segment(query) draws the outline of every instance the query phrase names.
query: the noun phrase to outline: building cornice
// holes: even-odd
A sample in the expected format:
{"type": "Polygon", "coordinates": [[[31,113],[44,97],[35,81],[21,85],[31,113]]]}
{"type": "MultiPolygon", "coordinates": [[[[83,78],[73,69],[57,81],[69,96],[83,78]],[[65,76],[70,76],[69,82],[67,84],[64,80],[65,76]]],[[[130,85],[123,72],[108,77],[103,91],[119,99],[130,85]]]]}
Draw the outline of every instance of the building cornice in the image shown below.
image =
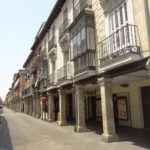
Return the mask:
{"type": "Polygon", "coordinates": [[[43,28],[40,32],[38,36],[38,38],[37,36],[31,48],[33,51],[37,49],[35,48],[37,48],[39,44],[42,40],[49,29],[53,22],[59,14],[61,10],[61,9],[64,4],[66,0],[57,0],[57,1],[48,18],[43,28]]]}

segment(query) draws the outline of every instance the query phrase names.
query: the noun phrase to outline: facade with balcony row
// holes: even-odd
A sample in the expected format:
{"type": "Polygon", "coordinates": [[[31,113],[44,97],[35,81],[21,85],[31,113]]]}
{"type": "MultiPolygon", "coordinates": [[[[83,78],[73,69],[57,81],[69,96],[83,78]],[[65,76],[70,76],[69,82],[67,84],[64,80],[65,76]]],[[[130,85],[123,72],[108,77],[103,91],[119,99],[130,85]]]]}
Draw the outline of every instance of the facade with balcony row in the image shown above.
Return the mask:
{"type": "Polygon", "coordinates": [[[24,65],[24,69],[28,78],[22,92],[20,107],[23,112],[45,120],[53,121],[57,121],[59,125],[65,125],[69,123],[74,124],[76,132],[86,131],[90,129],[95,130],[102,134],[103,140],[108,142],[118,139],[118,131],[121,126],[135,128],[145,129],[150,128],[150,120],[148,115],[150,112],[150,96],[149,92],[150,88],[150,78],[149,74],[150,64],[150,22],[149,18],[150,14],[150,2],[146,0],[63,0],[58,0],[55,5],[47,20],[41,27],[32,46],[31,52],[24,65]]]}

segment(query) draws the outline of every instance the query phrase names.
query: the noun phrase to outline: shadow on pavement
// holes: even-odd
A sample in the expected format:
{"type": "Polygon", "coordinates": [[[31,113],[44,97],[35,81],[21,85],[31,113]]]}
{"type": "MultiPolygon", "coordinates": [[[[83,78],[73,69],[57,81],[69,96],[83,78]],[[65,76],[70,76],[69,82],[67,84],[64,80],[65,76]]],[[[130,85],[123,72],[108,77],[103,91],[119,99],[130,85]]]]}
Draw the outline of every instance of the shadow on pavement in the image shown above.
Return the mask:
{"type": "Polygon", "coordinates": [[[132,144],[137,146],[140,147],[147,149],[150,149],[150,131],[139,129],[134,129],[125,127],[125,128],[123,127],[118,130],[119,140],[121,142],[123,141],[132,142],[132,144]]]}
{"type": "Polygon", "coordinates": [[[0,150],[13,150],[13,148],[10,135],[9,132],[8,124],[7,123],[7,119],[6,121],[5,117],[1,116],[0,127],[0,150]]]}

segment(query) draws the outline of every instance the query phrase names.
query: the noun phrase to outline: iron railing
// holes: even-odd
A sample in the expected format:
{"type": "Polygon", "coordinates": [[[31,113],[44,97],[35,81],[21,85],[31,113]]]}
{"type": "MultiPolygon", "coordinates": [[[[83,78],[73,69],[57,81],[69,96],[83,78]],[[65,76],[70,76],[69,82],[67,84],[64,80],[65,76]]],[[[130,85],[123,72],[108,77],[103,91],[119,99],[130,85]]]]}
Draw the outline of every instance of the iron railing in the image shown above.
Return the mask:
{"type": "Polygon", "coordinates": [[[91,70],[95,70],[96,68],[96,54],[95,52],[97,51],[93,50],[89,50],[87,51],[78,57],[77,56],[74,60],[74,66],[75,74],[77,74],[81,73],[85,71],[91,70]]]}
{"type": "Polygon", "coordinates": [[[72,79],[73,77],[74,72],[73,69],[73,62],[68,62],[68,63],[59,69],[57,71],[57,75],[58,81],[62,81],[72,79]]]}
{"type": "Polygon", "coordinates": [[[74,3],[73,13],[73,17],[74,19],[81,13],[84,8],[92,8],[92,0],[79,0],[79,2],[78,3],[74,3]]]}
{"type": "Polygon", "coordinates": [[[26,88],[22,91],[22,97],[24,97],[31,96],[33,93],[33,89],[31,85],[30,87],[26,88]]]}
{"type": "Polygon", "coordinates": [[[119,56],[128,55],[126,54],[133,53],[140,54],[140,40],[137,26],[135,25],[128,24],[119,29],[108,37],[99,43],[98,47],[99,53],[99,58],[100,62],[102,62],[106,60],[115,58],[119,56]]]}

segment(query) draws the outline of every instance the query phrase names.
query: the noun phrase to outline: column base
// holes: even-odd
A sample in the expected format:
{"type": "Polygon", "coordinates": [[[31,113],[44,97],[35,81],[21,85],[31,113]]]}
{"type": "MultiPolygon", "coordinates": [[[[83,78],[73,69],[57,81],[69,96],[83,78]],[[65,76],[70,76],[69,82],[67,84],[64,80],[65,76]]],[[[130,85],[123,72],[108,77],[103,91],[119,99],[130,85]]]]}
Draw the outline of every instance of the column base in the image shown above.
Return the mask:
{"type": "Polygon", "coordinates": [[[36,114],[34,113],[31,114],[33,115],[31,116],[36,117],[36,114]]]}
{"type": "Polygon", "coordinates": [[[59,126],[64,126],[68,124],[64,121],[57,121],[57,122],[59,126]]]}
{"type": "Polygon", "coordinates": [[[106,143],[116,142],[120,139],[119,138],[117,134],[109,135],[102,134],[102,141],[106,143]]]}
{"type": "Polygon", "coordinates": [[[87,127],[75,126],[74,131],[79,133],[84,132],[88,132],[90,130],[86,128],[87,127]]]}
{"type": "Polygon", "coordinates": [[[49,117],[48,122],[55,122],[54,119],[50,119],[49,117]]]}
{"type": "Polygon", "coordinates": [[[34,116],[38,119],[41,117],[39,116],[41,115],[37,114],[34,116]]]}

